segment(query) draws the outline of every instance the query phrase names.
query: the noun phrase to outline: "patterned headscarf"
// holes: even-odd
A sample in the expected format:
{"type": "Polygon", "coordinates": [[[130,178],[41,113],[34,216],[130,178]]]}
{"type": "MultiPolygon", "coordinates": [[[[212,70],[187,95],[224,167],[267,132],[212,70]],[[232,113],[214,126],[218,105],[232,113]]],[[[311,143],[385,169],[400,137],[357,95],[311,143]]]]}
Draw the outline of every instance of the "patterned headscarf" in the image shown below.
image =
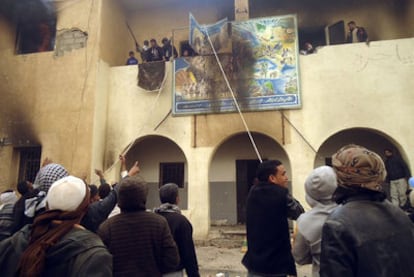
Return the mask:
{"type": "Polygon", "coordinates": [[[64,167],[58,164],[53,163],[45,166],[40,169],[38,173],[34,182],[34,188],[47,193],[51,185],[56,181],[60,179],[69,175],[68,173],[64,167]]]}
{"type": "Polygon", "coordinates": [[[351,144],[342,148],[332,156],[332,164],[338,177],[338,186],[351,187],[357,187],[375,191],[382,191],[382,187],[381,185],[385,178],[386,174],[384,163],[379,155],[361,146],[351,144]]]}

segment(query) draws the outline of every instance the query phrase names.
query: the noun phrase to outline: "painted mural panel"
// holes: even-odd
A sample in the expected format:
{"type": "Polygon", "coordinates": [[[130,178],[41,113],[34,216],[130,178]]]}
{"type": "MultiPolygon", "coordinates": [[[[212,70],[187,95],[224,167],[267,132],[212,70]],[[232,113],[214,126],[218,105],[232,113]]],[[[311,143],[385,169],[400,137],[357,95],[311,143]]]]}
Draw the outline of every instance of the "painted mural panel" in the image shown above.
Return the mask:
{"type": "MultiPolygon", "coordinates": [[[[236,99],[242,111],[252,111],[300,108],[300,88],[299,79],[296,16],[290,15],[280,17],[262,18],[240,22],[231,23],[232,35],[232,49],[231,54],[219,54],[219,59],[227,77],[236,99]]],[[[202,55],[193,57],[183,57],[176,60],[174,64],[175,75],[174,82],[173,112],[175,115],[232,112],[236,111],[236,106],[214,55],[202,55]]]]}
{"type": "Polygon", "coordinates": [[[196,20],[190,12],[190,31],[189,44],[197,54],[202,55],[213,55],[213,50],[208,40],[208,35],[212,42],[214,48],[217,53],[231,53],[232,49],[231,42],[232,42],[230,34],[229,25],[227,18],[221,20],[213,24],[209,25],[200,25],[196,20]]]}

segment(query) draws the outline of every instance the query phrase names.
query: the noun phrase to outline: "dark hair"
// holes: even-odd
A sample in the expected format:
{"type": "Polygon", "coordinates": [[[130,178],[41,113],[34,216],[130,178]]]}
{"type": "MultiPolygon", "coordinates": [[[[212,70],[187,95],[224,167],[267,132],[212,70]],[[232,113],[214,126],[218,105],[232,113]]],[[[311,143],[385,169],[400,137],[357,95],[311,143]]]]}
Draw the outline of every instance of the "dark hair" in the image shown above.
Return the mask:
{"type": "Polygon", "coordinates": [[[168,40],[165,36],[162,40],[162,43],[167,43],[168,41],[168,40]]]}
{"type": "Polygon", "coordinates": [[[122,212],[133,212],[143,210],[145,210],[146,198],[147,198],[148,190],[147,186],[144,180],[139,176],[135,176],[131,177],[123,178],[119,185],[118,198],[118,205],[122,212]]]}
{"type": "Polygon", "coordinates": [[[90,194],[90,198],[91,198],[95,197],[98,193],[98,187],[96,185],[92,184],[90,185],[89,186],[90,194]]]}
{"type": "Polygon", "coordinates": [[[156,42],[156,40],[155,39],[151,39],[150,42],[156,42]]]}
{"type": "Polygon", "coordinates": [[[168,183],[161,186],[161,188],[159,190],[159,194],[160,200],[162,204],[167,203],[173,204],[177,204],[176,202],[178,194],[179,194],[178,185],[174,183],[168,183]]]}
{"type": "Polygon", "coordinates": [[[150,44],[149,43],[149,41],[148,40],[144,40],[143,44],[146,45],[150,44]]]}
{"type": "Polygon", "coordinates": [[[257,177],[260,182],[267,182],[270,175],[274,175],[277,174],[277,167],[283,164],[278,160],[269,160],[271,161],[266,161],[261,163],[258,167],[256,174],[257,177]]]}
{"type": "Polygon", "coordinates": [[[134,54],[134,51],[129,51],[129,55],[134,54]]]}
{"type": "Polygon", "coordinates": [[[355,25],[356,24],[355,21],[350,21],[346,24],[349,25],[354,24],[355,25]]]}
{"type": "Polygon", "coordinates": [[[111,188],[109,184],[105,183],[106,184],[101,184],[98,189],[98,193],[101,199],[103,199],[108,196],[111,190],[111,188]]]}
{"type": "Polygon", "coordinates": [[[21,195],[25,195],[30,189],[29,183],[26,181],[22,181],[17,184],[17,190],[21,195]]]}

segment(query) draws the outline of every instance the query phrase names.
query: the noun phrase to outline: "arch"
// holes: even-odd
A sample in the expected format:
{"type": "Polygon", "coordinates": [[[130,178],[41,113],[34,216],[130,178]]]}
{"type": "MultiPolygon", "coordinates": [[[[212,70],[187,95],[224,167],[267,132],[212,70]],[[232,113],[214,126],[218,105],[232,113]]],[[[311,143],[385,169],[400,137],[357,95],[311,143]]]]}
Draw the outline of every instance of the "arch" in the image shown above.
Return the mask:
{"type": "Polygon", "coordinates": [[[167,182],[175,182],[180,185],[180,201],[179,205],[181,209],[187,209],[188,197],[188,170],[187,159],[182,149],[172,140],[166,137],[157,135],[149,135],[136,139],[133,145],[126,154],[127,168],[131,167],[135,161],[139,161],[141,172],[141,174],[147,182],[149,190],[147,200],[147,208],[151,209],[160,205],[158,190],[160,185],[167,182]],[[181,185],[178,180],[181,179],[181,173],[183,179],[181,185]],[[173,178],[178,178],[177,181],[173,178]]]}
{"type": "MultiPolygon", "coordinates": [[[[210,206],[210,215],[212,223],[220,223],[231,224],[244,223],[245,205],[247,194],[252,184],[259,161],[246,132],[240,132],[227,137],[215,150],[212,155],[209,168],[210,206]]],[[[253,132],[252,135],[263,159],[279,159],[285,166],[288,172],[291,173],[291,167],[288,155],[284,148],[273,138],[261,133],[253,132]]]]}
{"type": "Polygon", "coordinates": [[[383,157],[385,148],[391,148],[396,154],[401,156],[404,160],[408,161],[406,154],[400,143],[384,132],[376,129],[360,127],[356,127],[354,128],[350,128],[339,131],[326,139],[321,145],[318,150],[315,158],[314,165],[316,167],[329,163],[328,159],[339,149],[343,146],[349,144],[357,144],[365,147],[377,153],[383,157]]]}

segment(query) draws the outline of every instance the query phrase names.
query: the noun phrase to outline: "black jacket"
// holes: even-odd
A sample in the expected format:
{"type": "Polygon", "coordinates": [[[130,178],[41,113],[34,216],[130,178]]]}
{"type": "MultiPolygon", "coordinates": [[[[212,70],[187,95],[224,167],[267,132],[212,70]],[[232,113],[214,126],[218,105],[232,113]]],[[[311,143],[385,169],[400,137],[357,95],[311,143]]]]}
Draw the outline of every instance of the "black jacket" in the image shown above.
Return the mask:
{"type": "Polygon", "coordinates": [[[108,196],[103,199],[99,201],[94,202],[89,205],[87,212],[81,221],[81,225],[87,229],[93,232],[97,232],[98,229],[101,223],[105,221],[116,205],[117,203],[117,197],[118,185],[108,195],[108,196]]]}
{"type": "Polygon", "coordinates": [[[375,201],[364,195],[351,197],[345,200],[344,204],[335,209],[328,218],[323,227],[320,266],[320,277],[347,277],[354,276],[397,277],[414,276],[414,264],[412,260],[414,249],[414,226],[405,213],[399,208],[393,205],[387,200],[375,201]]]}
{"type": "MultiPolygon", "coordinates": [[[[280,186],[267,183],[261,183],[252,187],[248,197],[246,211],[246,222],[248,250],[243,259],[242,262],[250,272],[261,274],[275,274],[296,275],[295,263],[291,253],[291,246],[288,222],[291,206],[288,202],[293,200],[288,198],[288,190],[280,186]]],[[[295,208],[303,210],[303,208],[295,201],[295,208]]],[[[292,213],[297,217],[300,212],[292,213]]]]}
{"type": "Polygon", "coordinates": [[[392,157],[388,157],[385,161],[385,165],[387,173],[387,181],[397,180],[403,178],[409,178],[411,175],[407,165],[406,164],[401,158],[394,156],[390,156],[392,157]]]}
{"type": "Polygon", "coordinates": [[[160,46],[156,45],[158,46],[151,47],[149,50],[150,55],[149,60],[150,61],[162,61],[163,59],[164,54],[163,50],[160,46]]]}
{"type": "Polygon", "coordinates": [[[175,241],[179,252],[180,260],[180,265],[178,266],[176,271],[179,271],[185,269],[188,277],[199,277],[198,265],[197,260],[195,249],[192,237],[193,229],[191,224],[186,217],[178,213],[174,212],[157,212],[161,215],[167,220],[171,232],[175,241]]]}
{"type": "MultiPolygon", "coordinates": [[[[67,234],[58,242],[46,252],[45,270],[41,276],[47,277],[62,276],[72,277],[85,276],[112,276],[112,257],[98,236],[86,230],[75,228],[67,234]]],[[[30,239],[30,224],[26,226],[9,238],[0,243],[0,272],[2,277],[14,277],[17,270],[20,257],[27,247],[30,239]]]]}
{"type": "Polygon", "coordinates": [[[176,58],[178,55],[178,53],[175,47],[176,46],[172,46],[169,42],[169,44],[163,46],[162,48],[165,60],[168,61],[169,61],[171,57],[172,57],[176,58]]]}
{"type": "Polygon", "coordinates": [[[15,204],[14,208],[13,209],[13,216],[12,235],[26,225],[29,224],[33,223],[33,218],[28,217],[24,214],[25,208],[25,200],[36,196],[39,192],[39,190],[35,189],[26,193],[26,194],[19,198],[19,199],[15,204]]]}

